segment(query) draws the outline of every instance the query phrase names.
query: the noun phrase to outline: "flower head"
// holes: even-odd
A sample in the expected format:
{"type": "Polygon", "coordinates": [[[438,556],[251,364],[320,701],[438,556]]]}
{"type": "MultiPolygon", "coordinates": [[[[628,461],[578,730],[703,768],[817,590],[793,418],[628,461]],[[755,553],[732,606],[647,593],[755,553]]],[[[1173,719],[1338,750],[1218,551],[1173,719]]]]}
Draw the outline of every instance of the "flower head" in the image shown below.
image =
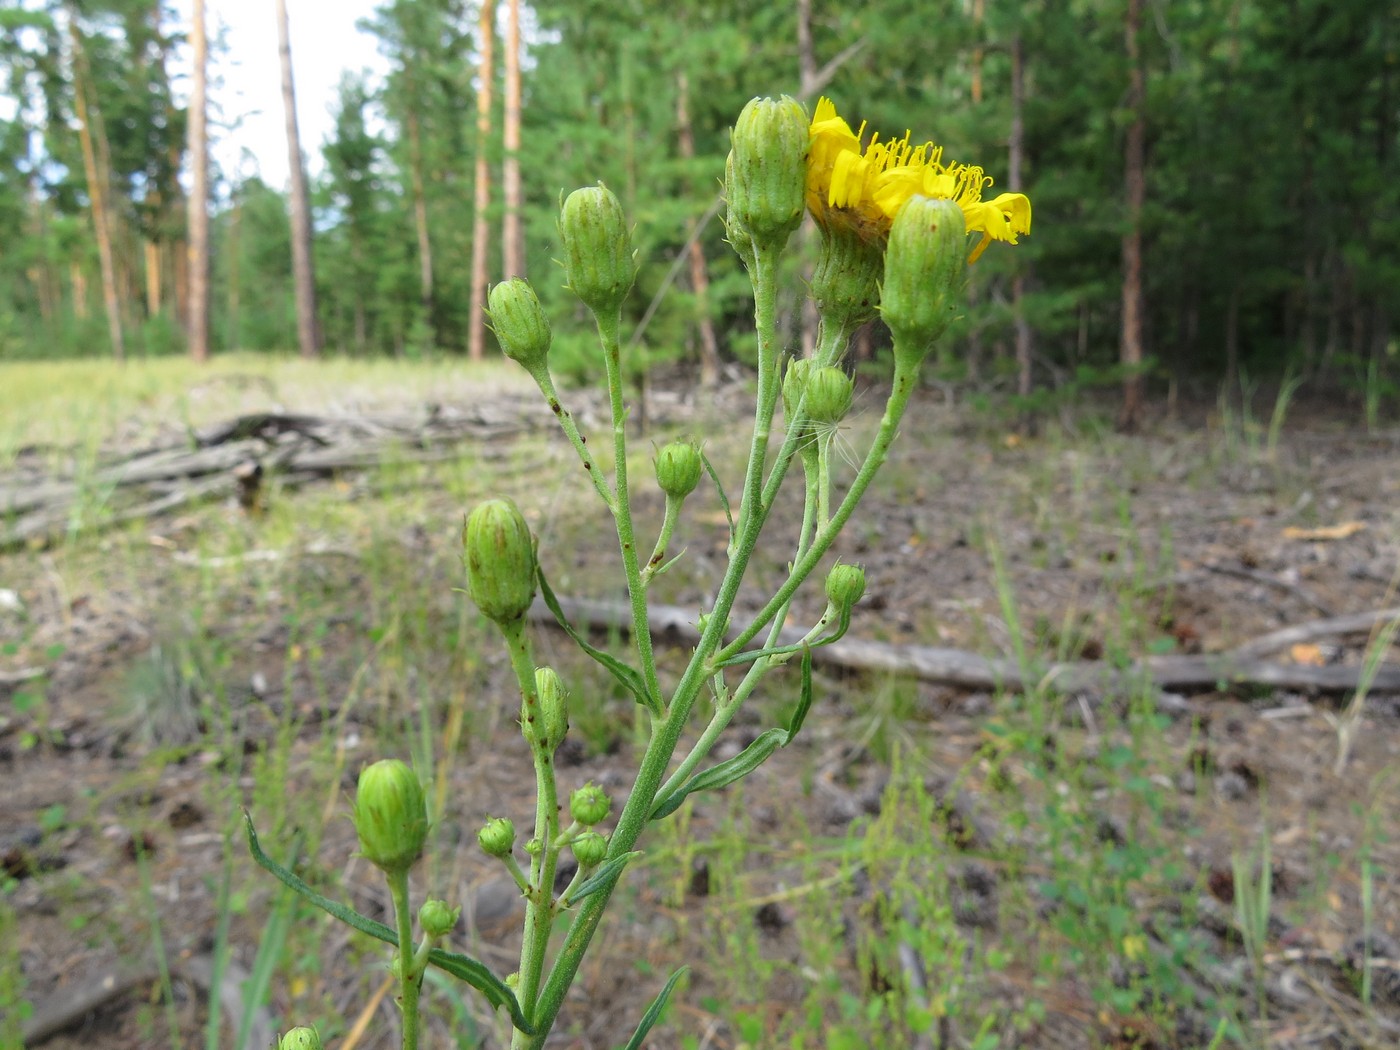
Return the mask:
{"type": "Polygon", "coordinates": [[[1030,232],[1031,208],[1029,200],[1021,193],[1004,193],[989,201],[982,200],[982,193],[992,182],[980,166],[943,162],[943,149],[930,141],[918,146],[911,145],[909,131],[901,138],[881,142],[877,132],[866,147],[861,147],[866,125],[854,133],[828,98],[819,100],[811,124],[806,186],[807,206],[820,226],[851,231],[867,242],[884,242],[902,205],[915,195],[955,201],[964,213],[967,231],[983,234],[968,259],[974,262],[992,238],[1016,244],[1018,235],[1030,232]]]}

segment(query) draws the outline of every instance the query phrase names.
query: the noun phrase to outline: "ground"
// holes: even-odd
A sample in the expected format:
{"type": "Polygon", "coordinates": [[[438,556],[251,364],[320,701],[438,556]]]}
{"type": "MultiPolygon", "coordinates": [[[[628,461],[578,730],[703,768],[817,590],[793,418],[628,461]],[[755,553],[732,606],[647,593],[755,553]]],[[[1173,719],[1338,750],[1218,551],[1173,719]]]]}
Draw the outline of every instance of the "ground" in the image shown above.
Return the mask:
{"type": "MultiPolygon", "coordinates": [[[[973,689],[820,666],[804,734],[745,783],[696,799],[654,830],[613,909],[550,1046],[619,1047],[674,967],[691,966],[649,1047],[1382,1047],[1400,1031],[1395,792],[1400,753],[1395,695],[1253,687],[1191,692],[973,689]]],[[[317,1023],[335,1047],[398,1045],[382,947],[299,905],[249,861],[239,815],[246,806],[266,848],[327,894],[383,919],[388,895],[355,850],[347,803],[357,769],[381,755],[412,757],[427,774],[438,824],[413,888],[468,906],[455,946],[509,973],[518,901],[473,839],[487,815],[530,821],[533,782],[498,641],[462,596],[455,532],[468,505],[487,494],[511,494],[529,516],[556,592],[615,600],[615,541],[565,442],[542,429],[428,465],[402,461],[290,491],[269,482],[260,515],[223,502],[0,555],[0,673],[39,666],[44,677],[0,685],[0,1019],[0,1045],[13,1045],[28,1011],[61,1006],[111,972],[123,989],[46,1039],[44,1046],[167,1047],[204,1041],[212,987],[224,990],[209,1045],[235,1046],[234,1028],[317,1023]]],[[[1017,658],[1029,670],[1056,660],[1123,666],[1148,655],[1222,652],[1282,626],[1393,607],[1400,525],[1395,432],[1367,434],[1339,410],[1294,402],[1273,428],[1215,402],[1122,438],[1088,405],[1021,436],[993,410],[977,409],[922,391],[890,463],[837,549],[869,576],[851,637],[1017,658]]],[[[572,733],[558,759],[564,790],[594,780],[622,801],[643,723],[629,700],[557,630],[539,626],[538,650],[572,685],[572,733]]],[[[643,533],[657,525],[662,503],[646,481],[652,442],[680,432],[700,435],[721,475],[736,479],[745,440],[742,387],[699,405],[661,385],[632,466],[643,533]]],[[[724,514],[702,489],[676,537],[686,556],[658,587],[660,601],[694,607],[706,600],[725,552],[724,514]]],[[[500,1021],[468,990],[429,983],[429,1045],[502,1046],[500,1021]]],[[[428,385],[442,402],[498,396],[499,386],[426,384],[271,400],[289,410],[377,412],[414,403],[428,385]]],[[[1291,666],[1359,667],[1386,652],[1385,618],[1375,631],[1317,638],[1268,657],[1291,666]]],[[[716,754],[726,758],[790,710],[798,680],[788,669],[747,707],[716,754]]],[[[169,428],[168,404],[152,393],[101,437],[108,453],[169,428]]],[[[874,381],[837,441],[853,458],[865,448],[883,399],[874,381]]],[[[740,608],[755,608],[787,557],[782,542],[767,547],[740,608]]],[[[212,420],[262,406],[256,382],[198,412],[212,420]]],[[[775,536],[789,536],[801,509],[797,492],[779,507],[775,536]]],[[[819,589],[792,609],[798,625],[820,613],[819,589]]],[[[664,647],[663,673],[679,673],[686,650],[664,647]]],[[[593,640],[625,648],[616,630],[593,640]]]]}

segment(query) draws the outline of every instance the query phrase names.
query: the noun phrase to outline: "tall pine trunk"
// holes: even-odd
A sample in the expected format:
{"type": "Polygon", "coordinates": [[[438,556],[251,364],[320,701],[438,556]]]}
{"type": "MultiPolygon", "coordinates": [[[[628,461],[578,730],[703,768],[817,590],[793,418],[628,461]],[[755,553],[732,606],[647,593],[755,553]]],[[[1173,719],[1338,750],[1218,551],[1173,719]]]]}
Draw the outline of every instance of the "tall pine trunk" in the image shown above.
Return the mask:
{"type": "Polygon", "coordinates": [[[426,195],[426,185],[420,123],[415,109],[411,104],[406,121],[409,142],[409,164],[420,273],[420,307],[423,320],[435,341],[434,267],[426,195]]]}
{"type": "Polygon", "coordinates": [[[286,0],[276,0],[281,78],[289,161],[291,209],[290,220],[299,350],[303,357],[311,358],[319,355],[321,347],[317,308],[309,199],[303,156],[300,147],[291,56],[290,36],[286,0]]]}
{"type": "Polygon", "coordinates": [[[522,224],[522,190],[519,158],[521,125],[521,86],[519,14],[520,0],[507,0],[507,24],[504,54],[504,110],[503,143],[504,148],[503,179],[504,212],[502,237],[503,269],[505,277],[526,277],[522,224]]]}
{"type": "Polygon", "coordinates": [[[125,345],[113,246],[113,231],[107,194],[107,171],[99,164],[94,139],[93,113],[89,110],[88,93],[92,86],[77,22],[77,13],[71,6],[68,11],[71,44],[73,49],[74,95],[80,143],[100,266],[104,302],[113,356],[120,361],[125,359],[125,345]]]}
{"type": "Polygon", "coordinates": [[[494,75],[495,0],[482,0],[479,16],[480,84],[477,99],[476,148],[471,283],[468,350],[470,360],[482,360],[485,349],[485,310],[488,280],[490,169],[488,158],[492,127],[492,110],[494,75]]]}
{"type": "Polygon", "coordinates": [[[203,362],[209,358],[209,224],[208,201],[208,149],[206,125],[206,98],[207,52],[205,0],[193,0],[191,33],[192,77],[188,117],[188,150],[191,168],[191,188],[188,200],[188,240],[187,255],[189,295],[187,329],[189,353],[194,361],[203,362]]]}
{"type": "Polygon", "coordinates": [[[1125,44],[1129,67],[1129,88],[1125,107],[1132,116],[1127,132],[1124,151],[1124,177],[1126,220],[1122,244],[1122,301],[1120,347],[1120,362],[1124,368],[1123,399],[1118,419],[1119,430],[1132,431],[1140,425],[1143,413],[1144,307],[1142,214],[1146,193],[1146,73],[1139,42],[1142,20],[1142,0],[1127,0],[1125,19],[1125,44]]]}

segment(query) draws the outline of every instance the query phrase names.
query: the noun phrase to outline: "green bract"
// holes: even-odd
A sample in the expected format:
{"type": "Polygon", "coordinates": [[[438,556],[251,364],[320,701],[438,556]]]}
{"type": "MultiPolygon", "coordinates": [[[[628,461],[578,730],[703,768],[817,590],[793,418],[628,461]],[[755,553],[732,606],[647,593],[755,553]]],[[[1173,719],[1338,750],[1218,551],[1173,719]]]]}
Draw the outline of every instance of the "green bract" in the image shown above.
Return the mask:
{"type": "Polygon", "coordinates": [[[700,481],[703,471],[703,463],[698,446],[689,442],[671,442],[661,448],[656,457],[655,466],[657,482],[663,493],[674,498],[684,498],[694,491],[700,481]]]}
{"type": "Polygon", "coordinates": [[[499,624],[516,623],[522,619],[535,598],[536,564],[534,540],[522,515],[513,502],[507,499],[494,499],[478,505],[469,516],[463,530],[464,558],[471,598],[486,617],[499,624]]]}
{"type": "Polygon", "coordinates": [[[568,285],[595,314],[615,313],[635,280],[636,266],[627,222],[618,198],[602,184],[576,190],[563,202],[558,227],[568,285]]]}
{"type": "Polygon", "coordinates": [[[422,787],[417,775],[405,762],[395,759],[377,761],[364,769],[359,776],[354,812],[354,819],[362,855],[386,872],[406,872],[421,856],[428,830],[426,803],[422,787]]]}
{"type": "MultiPolygon", "coordinates": [[[[549,752],[557,749],[564,739],[569,727],[567,707],[568,694],[559,676],[552,668],[543,667],[536,670],[535,677],[541,720],[539,741],[549,752]]],[[[532,728],[527,723],[525,730],[527,738],[533,739],[532,728]]]]}
{"type": "Polygon", "coordinates": [[[421,907],[419,913],[419,925],[425,935],[435,938],[444,937],[453,930],[460,916],[461,908],[452,908],[444,900],[428,899],[421,907]]]}
{"type": "Polygon", "coordinates": [[[590,827],[603,821],[609,814],[611,803],[609,796],[598,786],[590,782],[572,793],[570,797],[570,814],[573,820],[590,827]]]}
{"type": "Polygon", "coordinates": [[[841,369],[834,367],[823,367],[810,372],[806,384],[806,409],[815,422],[827,424],[837,423],[845,416],[851,405],[854,387],[853,381],[841,369]]]}
{"type": "Polygon", "coordinates": [[[802,220],[805,210],[806,165],[809,135],[808,118],[801,104],[786,95],[779,99],[753,98],[741,113],[732,132],[732,173],[725,184],[730,222],[743,228],[758,247],[780,249],[802,220]]]}
{"type": "Polygon", "coordinates": [[[572,843],[572,849],[580,867],[586,870],[595,867],[603,861],[607,853],[607,840],[603,835],[597,832],[590,831],[582,834],[572,843]]]}
{"type": "Polygon", "coordinates": [[[490,856],[502,859],[511,855],[517,838],[516,831],[512,821],[507,818],[490,818],[477,834],[478,842],[483,851],[490,856]]]}
{"type": "Polygon", "coordinates": [[[302,1027],[292,1028],[280,1038],[278,1044],[278,1050],[322,1050],[323,1044],[318,1032],[314,1027],[302,1027]]]}
{"type": "Polygon", "coordinates": [[[493,286],[488,295],[488,315],[503,353],[533,374],[545,368],[552,340],[552,328],[531,285],[525,279],[513,278],[493,286]]]}
{"type": "Polygon", "coordinates": [[[914,196],[901,208],[892,225],[886,256],[881,308],[882,317],[894,335],[895,353],[912,355],[920,361],[953,319],[960,305],[967,263],[966,226],[963,211],[955,201],[914,196]]]}
{"type": "Polygon", "coordinates": [[[863,596],[866,586],[865,571],[859,566],[838,563],[831,568],[825,582],[825,589],[829,601],[838,608],[849,609],[863,596]]]}

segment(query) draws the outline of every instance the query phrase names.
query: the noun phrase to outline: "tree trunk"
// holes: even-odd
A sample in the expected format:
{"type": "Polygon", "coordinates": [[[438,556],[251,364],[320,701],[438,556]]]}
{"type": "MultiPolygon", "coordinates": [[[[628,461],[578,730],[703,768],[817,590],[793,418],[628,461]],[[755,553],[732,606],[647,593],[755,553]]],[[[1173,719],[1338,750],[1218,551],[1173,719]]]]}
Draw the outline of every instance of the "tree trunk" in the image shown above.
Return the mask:
{"type": "Polygon", "coordinates": [[[76,10],[69,9],[71,43],[73,50],[75,114],[78,121],[80,143],[99,258],[105,307],[113,356],[120,361],[126,359],[120,300],[116,276],[111,219],[108,206],[105,173],[99,166],[93,136],[93,126],[87,98],[90,80],[86,70],[86,60],[77,24],[76,10]]]}
{"type": "Polygon", "coordinates": [[[1146,191],[1146,74],[1138,40],[1142,21],[1142,0],[1128,0],[1125,18],[1125,41],[1130,77],[1126,108],[1132,115],[1125,142],[1124,163],[1126,226],[1122,242],[1122,306],[1120,348],[1120,362],[1124,368],[1123,400],[1118,419],[1119,430],[1132,431],[1140,425],[1143,412],[1143,379],[1141,368],[1144,357],[1144,329],[1143,250],[1141,220],[1146,191]]]}
{"type": "MultiPolygon", "coordinates": [[[[1025,153],[1024,109],[1025,105],[1025,57],[1023,40],[1019,30],[1011,42],[1011,121],[1009,141],[1008,176],[1008,188],[1015,193],[1022,190],[1025,153]]],[[[1015,352],[1018,370],[1017,392],[1024,399],[1032,393],[1032,363],[1034,355],[1034,331],[1025,315],[1023,302],[1029,279],[1029,263],[1024,260],[1024,256],[1017,255],[1017,271],[1012,282],[1012,306],[1015,334],[1015,352]]]]}
{"type": "MultiPolygon", "coordinates": [[[[689,265],[691,286],[695,299],[701,386],[708,387],[716,385],[719,378],[719,359],[717,339],[708,306],[709,281],[706,260],[700,238],[695,236],[695,223],[692,218],[686,225],[689,243],[689,265]]],[[[677,74],[677,117],[679,154],[686,163],[694,159],[695,153],[693,129],[688,112],[688,77],[683,71],[677,74]]]]}
{"type": "Polygon", "coordinates": [[[480,58],[479,76],[480,84],[477,99],[476,144],[470,309],[469,316],[469,358],[475,361],[483,359],[485,347],[485,310],[488,282],[488,260],[489,238],[488,213],[490,202],[490,169],[488,157],[492,126],[492,110],[494,79],[495,0],[482,0],[478,26],[480,58]]]}
{"type": "Polygon", "coordinates": [[[228,315],[228,329],[225,337],[227,350],[239,350],[241,342],[241,232],[243,203],[240,190],[235,190],[232,195],[232,204],[230,210],[227,251],[228,283],[226,306],[228,315]]]}
{"type": "Polygon", "coordinates": [[[429,221],[426,198],[426,187],[420,125],[416,111],[411,105],[406,122],[409,140],[410,160],[410,172],[420,271],[420,305],[423,318],[430,331],[435,333],[434,270],[429,221]]]}
{"type": "Polygon", "coordinates": [[[188,247],[187,252],[189,303],[187,334],[190,357],[197,362],[207,361],[209,354],[209,242],[208,185],[208,148],[206,126],[206,88],[207,58],[205,0],[193,0],[191,32],[192,64],[191,94],[188,113],[188,150],[191,168],[191,188],[188,200],[188,247]]]}
{"type": "Polygon", "coordinates": [[[503,143],[504,147],[503,178],[504,215],[502,237],[504,277],[526,277],[522,225],[522,190],[519,158],[521,125],[521,83],[519,13],[520,0],[507,0],[507,23],[504,59],[505,74],[503,143]]]}
{"type": "Polygon", "coordinates": [[[289,161],[291,209],[291,234],[299,348],[301,356],[311,358],[318,356],[322,348],[318,322],[310,208],[304,162],[300,145],[296,111],[289,28],[286,0],[276,0],[281,78],[289,161]]]}

